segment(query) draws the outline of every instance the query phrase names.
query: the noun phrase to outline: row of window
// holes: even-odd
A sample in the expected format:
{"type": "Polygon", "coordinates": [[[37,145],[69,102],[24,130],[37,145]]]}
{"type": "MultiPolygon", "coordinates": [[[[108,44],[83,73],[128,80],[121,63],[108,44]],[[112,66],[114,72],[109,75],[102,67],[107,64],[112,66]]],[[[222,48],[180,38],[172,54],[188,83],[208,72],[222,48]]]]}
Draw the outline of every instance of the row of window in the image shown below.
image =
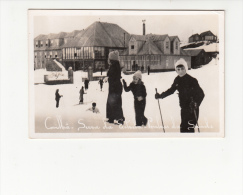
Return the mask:
{"type": "MultiPolygon", "coordinates": [[[[54,44],[53,45],[54,41],[53,40],[49,41],[50,40],[46,40],[45,43],[46,48],[48,46],[53,46],[54,44]]],[[[44,41],[36,41],[35,44],[36,47],[43,47],[44,43],[43,45],[44,41]]],[[[60,41],[57,41],[57,45],[59,42],[60,41]]]]}
{"type": "Polygon", "coordinates": [[[105,58],[105,48],[103,47],[83,47],[79,48],[63,48],[63,59],[68,59],[79,58],[84,59],[94,59],[105,58]]]}
{"type": "MultiPolygon", "coordinates": [[[[169,49],[169,42],[167,40],[166,45],[166,49],[169,49]]],[[[176,44],[175,49],[178,49],[178,45],[179,46],[177,41],[176,44]]],[[[130,49],[131,48],[132,51],[135,47],[134,46],[134,45],[131,45],[130,49]]]]}

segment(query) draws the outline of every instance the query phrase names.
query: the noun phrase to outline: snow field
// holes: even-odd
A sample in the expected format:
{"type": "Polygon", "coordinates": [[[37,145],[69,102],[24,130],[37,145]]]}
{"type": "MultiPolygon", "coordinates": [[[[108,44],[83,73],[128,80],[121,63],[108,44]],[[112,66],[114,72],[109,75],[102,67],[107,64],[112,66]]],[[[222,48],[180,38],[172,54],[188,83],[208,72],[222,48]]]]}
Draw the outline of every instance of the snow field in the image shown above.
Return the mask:
{"type": "MultiPolygon", "coordinates": [[[[80,132],[138,132],[163,132],[158,104],[158,100],[154,99],[155,91],[155,87],[161,93],[169,88],[177,75],[175,71],[171,72],[152,73],[148,76],[146,73],[142,74],[142,79],[146,87],[147,93],[145,115],[149,120],[147,127],[135,127],[135,123],[134,100],[132,92],[126,92],[123,90],[122,96],[123,112],[126,120],[124,125],[120,126],[104,122],[106,117],[106,104],[108,93],[108,83],[104,83],[102,92],[97,81],[91,81],[84,97],[84,104],[79,106],[79,91],[84,84],[81,77],[87,77],[87,72],[77,71],[74,74],[74,84],[52,85],[39,84],[35,85],[35,122],[36,132],[57,132],[61,133],[80,132]],[[59,108],[56,108],[55,93],[56,89],[59,89],[59,93],[64,96],[60,99],[59,108]],[[92,106],[92,102],[96,102],[98,108],[100,113],[96,114],[86,110],[92,106]],[[57,128],[61,126],[63,128],[57,128]]],[[[205,97],[200,107],[199,125],[201,132],[219,132],[219,80],[218,67],[214,58],[209,64],[197,69],[192,69],[187,72],[197,79],[201,87],[204,91],[205,97]]],[[[159,100],[165,128],[165,132],[179,132],[180,118],[180,111],[178,94],[177,90],[174,94],[164,99],[159,100]]],[[[43,83],[43,75],[46,74],[45,70],[35,70],[35,83],[43,83]]],[[[129,84],[132,80],[132,75],[124,75],[123,73],[122,78],[129,84]]],[[[96,72],[93,76],[99,76],[101,72],[96,72]]],[[[103,76],[107,73],[103,71],[103,76]]]]}

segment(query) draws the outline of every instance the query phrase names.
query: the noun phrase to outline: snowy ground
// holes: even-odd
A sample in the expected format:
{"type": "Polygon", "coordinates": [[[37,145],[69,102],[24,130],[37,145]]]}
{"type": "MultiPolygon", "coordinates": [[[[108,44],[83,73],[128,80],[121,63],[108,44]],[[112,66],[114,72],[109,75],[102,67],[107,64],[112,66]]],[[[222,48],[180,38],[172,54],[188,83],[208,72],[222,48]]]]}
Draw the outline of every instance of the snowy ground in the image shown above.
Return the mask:
{"type": "MultiPolygon", "coordinates": [[[[142,78],[147,90],[147,102],[145,111],[145,115],[149,120],[147,127],[135,128],[135,118],[133,97],[132,93],[123,91],[122,98],[123,102],[123,110],[126,120],[124,126],[119,126],[104,122],[106,115],[106,104],[108,93],[108,83],[104,83],[102,92],[97,81],[91,81],[88,89],[84,97],[84,104],[79,106],[79,89],[83,86],[82,77],[87,77],[87,73],[79,71],[74,72],[74,84],[52,85],[45,85],[43,79],[44,75],[48,73],[44,70],[35,70],[35,128],[36,132],[48,132],[52,133],[57,132],[65,133],[76,132],[156,132],[163,132],[162,128],[158,103],[154,96],[156,87],[159,93],[163,92],[171,86],[175,77],[177,76],[175,71],[171,72],[155,73],[148,75],[144,73],[142,78]],[[60,108],[55,107],[55,90],[59,88],[59,93],[63,96],[60,101],[60,108]],[[96,114],[86,110],[91,107],[92,102],[96,102],[100,113],[96,114]]],[[[200,109],[199,124],[201,132],[219,132],[219,81],[218,66],[214,59],[208,64],[199,69],[193,69],[188,71],[189,74],[197,79],[205,94],[205,98],[202,103],[200,109]]],[[[177,91],[174,94],[160,101],[161,109],[166,132],[179,132],[180,118],[180,109],[177,91]]],[[[122,75],[128,84],[132,81],[132,75],[122,75]]],[[[99,71],[93,75],[100,76],[99,71]]],[[[106,75],[105,71],[102,75],[106,75]]]]}

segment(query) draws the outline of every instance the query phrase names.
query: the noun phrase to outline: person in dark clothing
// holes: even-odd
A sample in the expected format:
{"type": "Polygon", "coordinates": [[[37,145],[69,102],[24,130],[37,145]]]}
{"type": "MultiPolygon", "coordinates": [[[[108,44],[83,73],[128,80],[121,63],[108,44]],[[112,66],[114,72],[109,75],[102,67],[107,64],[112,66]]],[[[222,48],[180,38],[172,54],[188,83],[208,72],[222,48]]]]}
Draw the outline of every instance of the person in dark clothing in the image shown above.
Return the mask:
{"type": "Polygon", "coordinates": [[[141,69],[142,73],[144,70],[144,66],[142,64],[141,69]]]}
{"type": "Polygon", "coordinates": [[[88,89],[89,81],[88,79],[85,79],[84,86],[85,84],[85,90],[87,90],[88,89]]]}
{"type": "Polygon", "coordinates": [[[60,107],[59,106],[59,102],[61,97],[63,97],[63,96],[59,94],[59,89],[57,89],[55,95],[56,104],[56,108],[60,107]]]}
{"type": "Polygon", "coordinates": [[[108,62],[110,66],[108,71],[107,74],[109,86],[107,102],[106,111],[106,116],[108,120],[109,123],[122,124],[123,124],[125,119],[123,115],[122,104],[122,96],[121,98],[122,92],[122,84],[120,80],[121,78],[121,67],[119,61],[119,55],[118,51],[114,51],[109,53],[109,55],[108,62]]]}
{"type": "Polygon", "coordinates": [[[101,74],[102,76],[102,72],[103,70],[101,65],[100,72],[101,70],[101,74]]]}
{"type": "Polygon", "coordinates": [[[205,96],[203,91],[199,85],[197,80],[186,73],[187,69],[188,69],[186,61],[183,59],[181,59],[176,62],[175,67],[176,71],[178,75],[175,79],[171,87],[166,91],[161,94],[156,93],[155,96],[156,99],[160,98],[164,98],[172,94],[177,90],[179,93],[179,99],[181,110],[181,119],[180,132],[183,133],[194,133],[195,131],[194,129],[197,123],[197,122],[199,115],[199,107],[204,97],[205,96]],[[196,117],[195,115],[196,112],[196,117]]]}
{"type": "Polygon", "coordinates": [[[73,72],[72,67],[69,67],[68,72],[68,78],[69,78],[71,83],[73,83],[73,72]]]}
{"type": "Polygon", "coordinates": [[[85,94],[83,86],[82,86],[79,93],[80,93],[80,97],[79,100],[80,98],[79,104],[83,104],[83,99],[84,101],[83,95],[85,94]]]}
{"type": "Polygon", "coordinates": [[[147,69],[148,71],[148,76],[150,73],[150,67],[149,65],[147,69]]]}
{"type": "Polygon", "coordinates": [[[134,103],[136,122],[136,126],[142,126],[142,125],[146,126],[147,124],[147,119],[144,115],[145,108],[146,104],[146,95],[147,97],[146,89],[142,81],[142,75],[140,70],[139,70],[134,74],[133,78],[133,82],[128,86],[127,85],[124,79],[123,78],[123,82],[124,90],[127,92],[132,91],[132,92],[134,96],[134,103]]]}
{"type": "Polygon", "coordinates": [[[101,77],[98,83],[100,84],[100,88],[102,92],[103,84],[104,82],[102,78],[101,77]]]}

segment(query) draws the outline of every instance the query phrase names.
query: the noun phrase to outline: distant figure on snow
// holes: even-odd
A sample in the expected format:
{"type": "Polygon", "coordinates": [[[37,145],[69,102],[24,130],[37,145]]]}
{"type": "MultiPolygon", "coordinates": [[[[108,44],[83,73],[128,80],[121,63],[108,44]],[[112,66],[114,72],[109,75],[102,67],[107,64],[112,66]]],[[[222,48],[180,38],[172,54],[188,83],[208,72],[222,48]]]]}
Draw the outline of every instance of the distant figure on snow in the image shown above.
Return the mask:
{"type": "Polygon", "coordinates": [[[69,78],[72,84],[73,82],[73,72],[72,67],[69,67],[68,70],[68,80],[69,78]]]}
{"type": "Polygon", "coordinates": [[[101,74],[102,76],[102,72],[103,70],[101,65],[100,72],[101,70],[101,74]]]}
{"type": "Polygon", "coordinates": [[[85,84],[85,90],[87,90],[89,85],[89,81],[86,77],[84,84],[85,84]]]}
{"type": "Polygon", "coordinates": [[[100,113],[98,108],[96,108],[96,104],[97,103],[93,102],[92,105],[93,106],[85,111],[92,111],[94,113],[100,113]]]}
{"type": "Polygon", "coordinates": [[[145,108],[146,104],[146,95],[147,97],[146,89],[142,81],[142,75],[140,70],[139,70],[134,74],[133,78],[133,82],[128,86],[127,85],[124,79],[123,78],[123,82],[124,90],[127,92],[132,91],[132,92],[134,96],[134,103],[136,122],[136,126],[142,126],[142,125],[146,126],[147,124],[147,119],[144,115],[145,108]]]}
{"type": "Polygon", "coordinates": [[[148,76],[150,73],[150,67],[149,65],[147,69],[148,71],[148,76]]]}
{"type": "Polygon", "coordinates": [[[100,88],[102,92],[103,84],[104,82],[102,78],[101,77],[98,83],[100,84],[100,88]]]}
{"type": "Polygon", "coordinates": [[[144,66],[142,64],[141,69],[142,73],[144,70],[144,66]]]}
{"type": "Polygon", "coordinates": [[[171,87],[166,91],[161,94],[157,93],[156,92],[155,97],[156,99],[160,98],[162,99],[172,94],[177,90],[179,93],[179,101],[181,109],[181,117],[180,132],[183,133],[194,133],[194,128],[197,123],[199,115],[199,107],[201,103],[205,96],[203,91],[199,85],[197,80],[186,73],[188,69],[187,63],[184,59],[180,58],[175,64],[175,69],[178,75],[174,80],[174,81],[171,87]]]}
{"type": "Polygon", "coordinates": [[[59,89],[56,89],[55,97],[56,103],[56,108],[60,107],[59,106],[59,102],[61,97],[62,97],[64,96],[59,94],[59,89]]]}
{"type": "Polygon", "coordinates": [[[80,93],[80,97],[79,100],[80,98],[79,104],[83,104],[83,99],[84,101],[83,95],[87,93],[84,92],[84,90],[83,86],[82,86],[79,93],[80,93]]]}

